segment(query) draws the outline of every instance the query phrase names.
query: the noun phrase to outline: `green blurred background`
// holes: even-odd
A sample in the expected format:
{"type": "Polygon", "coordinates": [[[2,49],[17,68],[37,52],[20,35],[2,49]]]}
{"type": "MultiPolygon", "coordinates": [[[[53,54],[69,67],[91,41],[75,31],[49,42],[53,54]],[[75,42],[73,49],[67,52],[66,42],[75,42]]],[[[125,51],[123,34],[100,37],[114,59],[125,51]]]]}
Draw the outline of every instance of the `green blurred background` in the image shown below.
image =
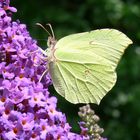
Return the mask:
{"type": "MultiPolygon", "coordinates": [[[[101,118],[101,126],[105,129],[104,136],[111,140],[136,140],[140,139],[140,74],[140,33],[140,0],[54,0],[42,0],[38,1],[32,0],[11,0],[11,5],[17,8],[18,12],[14,14],[14,20],[19,19],[21,22],[26,24],[28,29],[30,33],[33,38],[38,40],[39,47],[47,48],[46,40],[47,41],[48,34],[34,24],[38,22],[44,25],[47,23],[51,23],[57,39],[59,39],[64,36],[74,33],[88,31],[96,29],[107,28],[114,28],[122,31],[133,40],[134,44],[127,49],[117,69],[118,77],[117,82],[115,86],[108,95],[106,95],[99,106],[92,104],[92,107],[101,118]]],[[[71,125],[74,132],[79,132],[77,121],[80,121],[77,114],[79,105],[73,105],[69,103],[60,97],[59,96],[58,103],[58,108],[66,114],[68,121],[71,125]]],[[[56,95],[53,87],[50,87],[50,92],[56,95]]]]}

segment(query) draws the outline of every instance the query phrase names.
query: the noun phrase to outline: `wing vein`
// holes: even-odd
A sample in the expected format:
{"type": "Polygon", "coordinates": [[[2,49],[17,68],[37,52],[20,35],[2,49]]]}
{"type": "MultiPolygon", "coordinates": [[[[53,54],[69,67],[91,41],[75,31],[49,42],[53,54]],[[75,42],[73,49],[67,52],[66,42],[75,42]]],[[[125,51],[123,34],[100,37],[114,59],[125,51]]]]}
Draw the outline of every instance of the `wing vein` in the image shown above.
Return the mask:
{"type": "MultiPolygon", "coordinates": [[[[66,82],[61,70],[59,69],[61,69],[58,64],[57,66],[63,79],[65,85],[68,91],[69,89],[66,82]]],[[[64,97],[66,96],[65,94],[64,97]]],[[[65,92],[64,91],[64,93],[65,93],[65,92]]]]}
{"type": "MultiPolygon", "coordinates": [[[[77,79],[75,77],[75,82],[78,90],[80,94],[84,100],[86,103],[86,101],[82,93],[81,92],[77,83],[77,79]]],[[[78,98],[79,100],[79,97],[78,98]]]]}
{"type": "MultiPolygon", "coordinates": [[[[102,89],[106,91],[105,87],[104,89],[103,86],[99,83],[105,83],[103,84],[107,87],[106,83],[101,80],[94,75],[92,73],[92,75],[97,81],[101,81],[99,82],[98,83],[98,84],[102,89]]],[[[64,68],[70,73],[71,73],[72,76],[77,79],[81,81],[86,83],[87,81],[84,80],[79,78],[80,77],[78,77],[66,67],[64,68]]],[[[103,95],[105,94],[103,93],[102,93],[101,89],[94,84],[88,80],[88,82],[95,86],[101,93],[103,95]]],[[[64,66],[63,65],[63,67],[64,67],[64,66]]]]}
{"type": "MultiPolygon", "coordinates": [[[[91,95],[96,101],[98,103],[97,99],[92,93],[87,84],[86,82],[86,86],[89,91],[91,94],[91,95]]],[[[92,82],[91,84],[93,85],[92,82]]]]}

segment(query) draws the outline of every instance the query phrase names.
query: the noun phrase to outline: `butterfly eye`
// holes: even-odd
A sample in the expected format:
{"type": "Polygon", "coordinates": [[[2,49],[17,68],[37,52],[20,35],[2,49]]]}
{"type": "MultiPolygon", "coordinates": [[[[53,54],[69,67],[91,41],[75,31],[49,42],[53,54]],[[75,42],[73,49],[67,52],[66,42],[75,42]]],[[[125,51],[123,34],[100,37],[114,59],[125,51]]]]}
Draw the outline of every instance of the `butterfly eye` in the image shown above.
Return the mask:
{"type": "Polygon", "coordinates": [[[47,44],[49,48],[54,48],[54,45],[55,47],[57,40],[56,42],[55,38],[49,37],[48,38],[47,44]]]}

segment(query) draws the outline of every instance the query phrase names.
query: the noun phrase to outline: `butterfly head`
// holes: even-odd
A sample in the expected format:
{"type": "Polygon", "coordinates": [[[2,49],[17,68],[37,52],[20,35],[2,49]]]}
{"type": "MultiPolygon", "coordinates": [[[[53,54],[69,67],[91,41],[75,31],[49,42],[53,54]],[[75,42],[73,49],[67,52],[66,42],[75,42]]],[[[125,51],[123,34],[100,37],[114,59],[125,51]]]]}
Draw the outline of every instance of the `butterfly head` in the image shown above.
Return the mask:
{"type": "Polygon", "coordinates": [[[55,45],[57,41],[56,41],[55,37],[51,24],[48,23],[47,25],[46,23],[47,27],[48,25],[51,31],[51,33],[42,25],[40,23],[36,23],[36,25],[37,25],[44,29],[49,35],[48,39],[47,44],[49,48],[54,48],[55,45]]]}

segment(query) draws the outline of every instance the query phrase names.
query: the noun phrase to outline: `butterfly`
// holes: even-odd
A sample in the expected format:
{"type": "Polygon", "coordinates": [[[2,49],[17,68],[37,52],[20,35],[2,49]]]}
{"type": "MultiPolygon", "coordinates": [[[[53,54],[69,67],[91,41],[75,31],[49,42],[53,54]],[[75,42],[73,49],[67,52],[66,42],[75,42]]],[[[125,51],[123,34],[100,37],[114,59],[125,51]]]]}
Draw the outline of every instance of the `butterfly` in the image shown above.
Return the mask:
{"type": "Polygon", "coordinates": [[[115,84],[117,79],[116,68],[120,59],[124,52],[124,51],[132,42],[126,35],[119,31],[115,29],[110,29],[99,29],[88,32],[78,33],[66,36],[61,39],[57,41],[54,36],[48,38],[48,48],[46,54],[48,58],[48,62],[49,68],[48,70],[52,80],[55,90],[68,101],[74,104],[81,103],[94,103],[99,104],[101,100],[112,88],[115,84]]]}

